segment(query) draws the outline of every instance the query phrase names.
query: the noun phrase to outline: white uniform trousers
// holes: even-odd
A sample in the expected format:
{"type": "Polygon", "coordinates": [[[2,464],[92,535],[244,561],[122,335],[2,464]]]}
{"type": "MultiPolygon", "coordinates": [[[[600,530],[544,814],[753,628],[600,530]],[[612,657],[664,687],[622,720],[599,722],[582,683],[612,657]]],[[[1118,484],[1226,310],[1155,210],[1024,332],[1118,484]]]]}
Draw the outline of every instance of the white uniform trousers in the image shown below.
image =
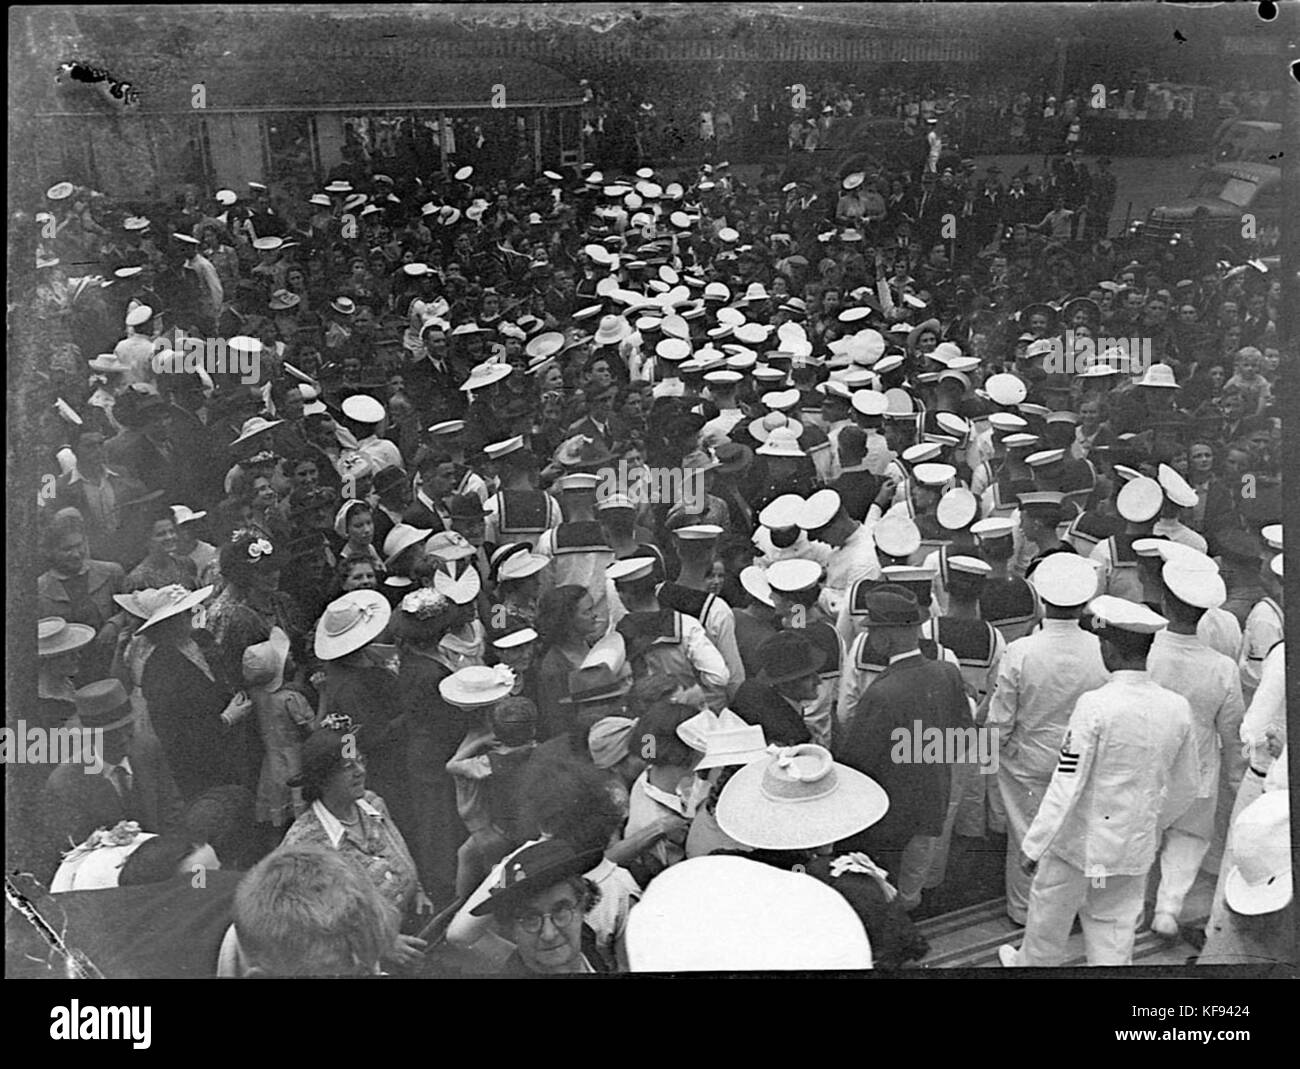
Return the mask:
{"type": "Polygon", "coordinates": [[[1002,800],[1006,819],[1007,845],[1005,876],[1008,916],[1017,924],[1024,925],[1026,921],[1032,878],[1023,872],[1019,863],[1022,843],[1036,815],[1050,783],[1050,777],[1040,780],[1012,774],[1003,763],[997,772],[998,792],[1002,800]]]}
{"type": "Polygon", "coordinates": [[[1131,963],[1136,927],[1142,913],[1146,875],[1110,876],[1093,879],[1049,850],[1041,858],[1032,883],[1028,916],[1023,942],[1017,955],[1016,965],[1045,967],[1058,966],[1066,960],[1068,939],[1076,916],[1081,919],[1088,965],[1127,965],[1131,963]]]}
{"type": "Polygon", "coordinates": [[[1166,831],[1159,859],[1159,884],[1155,899],[1155,912],[1169,914],[1178,919],[1187,895],[1195,880],[1203,859],[1210,847],[1214,829],[1214,816],[1218,798],[1217,781],[1212,796],[1197,799],[1183,816],[1166,831]]]}

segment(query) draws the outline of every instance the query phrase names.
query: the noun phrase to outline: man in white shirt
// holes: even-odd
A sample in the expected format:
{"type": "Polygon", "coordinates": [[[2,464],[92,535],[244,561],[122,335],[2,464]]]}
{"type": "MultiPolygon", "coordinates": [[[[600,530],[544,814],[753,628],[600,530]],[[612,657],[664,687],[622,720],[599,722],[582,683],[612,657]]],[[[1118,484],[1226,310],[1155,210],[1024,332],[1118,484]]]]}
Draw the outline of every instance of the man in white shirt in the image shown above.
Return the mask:
{"type": "Polygon", "coordinates": [[[871,532],[867,526],[850,518],[844,510],[838,492],[824,488],[811,496],[801,511],[798,522],[810,539],[828,544],[833,549],[826,563],[826,575],[821,604],[831,618],[836,619],[854,581],[861,578],[880,578],[881,572],[871,532]]]}

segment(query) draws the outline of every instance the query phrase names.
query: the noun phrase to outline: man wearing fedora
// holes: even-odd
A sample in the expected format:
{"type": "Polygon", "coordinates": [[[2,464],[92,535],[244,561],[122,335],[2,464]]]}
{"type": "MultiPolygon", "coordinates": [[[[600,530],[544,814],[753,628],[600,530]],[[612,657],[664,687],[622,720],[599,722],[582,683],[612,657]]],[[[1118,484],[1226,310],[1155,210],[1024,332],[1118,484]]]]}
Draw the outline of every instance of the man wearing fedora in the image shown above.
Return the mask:
{"type": "Polygon", "coordinates": [[[928,658],[920,650],[920,626],[929,617],[910,590],[887,582],[865,596],[865,621],[878,651],[887,658],[888,666],[864,691],[839,755],[842,762],[863,772],[881,784],[892,801],[888,815],[861,836],[861,844],[895,879],[904,908],[911,910],[919,905],[936,844],[944,829],[952,783],[952,755],[946,746],[936,759],[911,760],[918,733],[924,738],[934,728],[947,737],[950,729],[965,729],[972,721],[961,671],[953,664],[928,658]],[[898,746],[898,731],[904,732],[909,745],[898,746]]]}
{"type": "Polygon", "coordinates": [[[820,674],[827,655],[798,630],[784,630],[769,638],[759,650],[758,660],[762,666],[756,676],[743,682],[732,699],[731,708],[748,723],[762,726],[767,741],[784,746],[792,746],[813,741],[805,716],[814,711],[821,683],[820,674]]]}
{"type": "Polygon", "coordinates": [[[162,834],[178,830],[183,814],[183,802],[165,762],[157,741],[135,732],[135,713],[123,684],[118,679],[105,679],[86,685],[76,692],[77,716],[71,726],[84,732],[87,747],[93,750],[93,763],[67,761],[53,768],[42,792],[38,812],[42,829],[37,874],[45,878],[52,875],[63,852],[86,839],[98,827],[112,827],[124,819],[138,822],[143,830],[162,834]]]}

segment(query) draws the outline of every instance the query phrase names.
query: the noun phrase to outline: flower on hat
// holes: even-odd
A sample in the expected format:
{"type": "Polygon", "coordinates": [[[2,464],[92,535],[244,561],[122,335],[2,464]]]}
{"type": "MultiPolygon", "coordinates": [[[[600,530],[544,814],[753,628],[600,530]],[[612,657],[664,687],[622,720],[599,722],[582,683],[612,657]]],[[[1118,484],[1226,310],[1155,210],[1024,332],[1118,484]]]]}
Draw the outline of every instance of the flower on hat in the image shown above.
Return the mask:
{"type": "Polygon", "coordinates": [[[329,730],[349,734],[354,731],[354,723],[349,715],[341,713],[331,713],[322,718],[318,730],[329,730]]]}
{"type": "Polygon", "coordinates": [[[422,588],[405,596],[400,603],[399,610],[420,620],[427,620],[447,610],[451,604],[450,599],[443,594],[431,588],[422,588]]]}
{"type": "Polygon", "coordinates": [[[128,846],[133,843],[142,831],[139,822],[124,820],[119,822],[110,829],[103,827],[98,828],[85,840],[63,855],[63,861],[74,861],[100,848],[128,846]]]}
{"type": "Polygon", "coordinates": [[[263,556],[270,556],[273,552],[273,547],[270,541],[264,538],[258,538],[249,544],[247,549],[248,555],[251,560],[257,560],[263,556]]]}

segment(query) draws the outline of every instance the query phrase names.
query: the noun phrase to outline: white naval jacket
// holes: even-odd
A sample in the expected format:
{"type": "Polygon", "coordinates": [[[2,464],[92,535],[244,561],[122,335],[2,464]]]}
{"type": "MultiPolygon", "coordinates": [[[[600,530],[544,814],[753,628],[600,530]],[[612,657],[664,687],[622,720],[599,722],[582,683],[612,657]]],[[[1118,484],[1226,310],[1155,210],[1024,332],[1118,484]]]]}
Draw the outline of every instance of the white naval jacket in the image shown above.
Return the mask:
{"type": "Polygon", "coordinates": [[[1076,619],[1043,619],[1040,630],[1010,642],[1002,655],[985,725],[997,729],[1000,748],[1000,767],[1014,778],[1044,782],[1051,778],[1072,712],[1081,696],[1106,684],[1110,677],[1103,663],[1098,637],[1080,627],[1076,619]]]}
{"type": "Polygon", "coordinates": [[[1115,671],[1109,683],[1080,697],[1069,722],[1058,764],[1039,810],[1021,845],[1028,858],[1038,860],[1049,850],[1090,877],[1146,875],[1155,859],[1163,830],[1184,813],[1195,798],[1199,784],[1191,711],[1185,698],[1156,684],[1146,671],[1115,671]]]}
{"type": "Polygon", "coordinates": [[[1229,658],[1207,647],[1198,636],[1177,634],[1164,629],[1156,634],[1148,659],[1148,672],[1156,683],[1185,697],[1189,702],[1197,751],[1200,782],[1198,798],[1210,798],[1216,795],[1220,771],[1221,749],[1230,769],[1240,773],[1238,741],[1244,710],[1239,669],[1229,658]]]}

